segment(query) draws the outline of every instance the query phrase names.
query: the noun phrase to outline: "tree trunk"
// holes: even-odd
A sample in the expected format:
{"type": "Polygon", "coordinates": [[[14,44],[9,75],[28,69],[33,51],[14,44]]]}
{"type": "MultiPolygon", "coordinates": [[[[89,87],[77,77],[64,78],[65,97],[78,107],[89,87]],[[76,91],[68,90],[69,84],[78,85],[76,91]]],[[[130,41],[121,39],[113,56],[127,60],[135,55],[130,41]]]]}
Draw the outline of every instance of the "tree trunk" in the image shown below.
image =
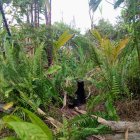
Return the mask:
{"type": "Polygon", "coordinates": [[[48,67],[50,67],[52,65],[53,61],[53,47],[52,36],[51,21],[51,13],[52,15],[51,10],[52,6],[51,8],[52,2],[51,0],[49,2],[49,3],[48,7],[46,2],[45,11],[46,26],[48,27],[48,31],[47,38],[48,39],[46,44],[47,44],[46,48],[46,52],[48,61],[48,67]],[[49,7],[48,9],[46,8],[49,7]]]}
{"type": "Polygon", "coordinates": [[[30,18],[29,14],[30,16],[29,9],[29,5],[27,8],[26,18],[27,16],[27,23],[30,24],[30,18]]]}
{"type": "Polygon", "coordinates": [[[45,17],[46,25],[48,25],[48,14],[47,5],[45,3],[45,17]]]}
{"type": "Polygon", "coordinates": [[[9,36],[10,38],[11,36],[11,35],[7,21],[5,15],[3,8],[3,5],[2,0],[0,0],[0,11],[2,15],[4,26],[6,29],[9,36]]]}
{"type": "Polygon", "coordinates": [[[31,12],[30,10],[31,16],[31,25],[33,26],[34,19],[33,16],[33,3],[32,1],[31,8],[31,12]]]}
{"type": "Polygon", "coordinates": [[[37,18],[38,26],[39,28],[39,18],[40,14],[39,16],[40,8],[39,2],[38,0],[37,9],[37,14],[38,12],[37,16],[38,20],[37,18]]]}
{"type": "Polygon", "coordinates": [[[34,0],[34,26],[37,27],[38,27],[37,24],[37,0],[34,0]]]}

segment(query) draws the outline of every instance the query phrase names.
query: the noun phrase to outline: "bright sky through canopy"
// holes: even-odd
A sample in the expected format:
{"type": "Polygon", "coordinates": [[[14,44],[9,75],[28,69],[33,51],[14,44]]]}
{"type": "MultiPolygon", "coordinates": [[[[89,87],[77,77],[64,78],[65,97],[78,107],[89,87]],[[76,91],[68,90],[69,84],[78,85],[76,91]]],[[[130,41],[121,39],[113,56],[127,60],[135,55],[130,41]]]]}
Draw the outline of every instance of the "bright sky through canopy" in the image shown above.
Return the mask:
{"type": "MultiPolygon", "coordinates": [[[[68,24],[70,24],[71,23],[74,18],[75,20],[76,26],[77,28],[81,28],[82,32],[89,28],[90,28],[90,22],[89,13],[88,0],[52,0],[52,20],[53,22],[57,21],[61,21],[63,17],[63,21],[68,24]]],[[[102,11],[102,15],[99,9],[95,12],[94,20],[96,24],[101,17],[102,17],[109,20],[111,23],[115,24],[116,20],[116,18],[120,13],[120,9],[114,10],[113,5],[112,5],[108,3],[104,0],[102,0],[102,1],[99,7],[101,7],[102,11]]],[[[111,1],[113,2],[115,0],[109,0],[111,3],[111,1]]]]}

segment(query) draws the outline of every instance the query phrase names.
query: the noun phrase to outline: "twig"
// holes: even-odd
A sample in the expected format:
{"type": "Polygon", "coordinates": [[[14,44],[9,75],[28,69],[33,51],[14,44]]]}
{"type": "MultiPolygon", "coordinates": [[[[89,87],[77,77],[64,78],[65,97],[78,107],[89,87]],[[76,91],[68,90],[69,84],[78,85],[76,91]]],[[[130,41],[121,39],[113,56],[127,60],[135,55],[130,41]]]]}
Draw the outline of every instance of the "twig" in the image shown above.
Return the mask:
{"type": "Polygon", "coordinates": [[[129,131],[128,127],[125,133],[125,140],[128,140],[128,129],[129,131]]]}
{"type": "Polygon", "coordinates": [[[64,94],[63,105],[62,109],[64,109],[66,107],[67,103],[67,93],[65,91],[64,94]]]}

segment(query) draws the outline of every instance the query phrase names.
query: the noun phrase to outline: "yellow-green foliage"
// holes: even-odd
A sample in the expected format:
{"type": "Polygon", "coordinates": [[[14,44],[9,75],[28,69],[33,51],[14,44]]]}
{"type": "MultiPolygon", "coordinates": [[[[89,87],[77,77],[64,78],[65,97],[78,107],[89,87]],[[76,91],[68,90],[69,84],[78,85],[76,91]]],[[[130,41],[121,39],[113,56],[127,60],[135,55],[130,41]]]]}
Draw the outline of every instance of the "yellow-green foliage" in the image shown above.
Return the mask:
{"type": "Polygon", "coordinates": [[[91,32],[97,40],[98,42],[98,46],[97,48],[100,53],[101,54],[103,55],[106,60],[107,60],[108,64],[112,65],[116,63],[114,62],[117,62],[118,57],[124,48],[125,48],[129,41],[129,38],[126,38],[117,43],[111,42],[112,41],[108,39],[101,36],[99,32],[96,30],[92,30],[91,32]]]}

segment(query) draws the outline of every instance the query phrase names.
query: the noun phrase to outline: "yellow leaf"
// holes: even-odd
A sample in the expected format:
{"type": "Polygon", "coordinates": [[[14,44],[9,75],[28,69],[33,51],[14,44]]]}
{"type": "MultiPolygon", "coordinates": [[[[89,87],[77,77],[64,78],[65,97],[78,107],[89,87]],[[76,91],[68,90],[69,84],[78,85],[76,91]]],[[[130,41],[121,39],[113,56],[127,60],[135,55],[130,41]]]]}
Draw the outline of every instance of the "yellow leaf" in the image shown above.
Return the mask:
{"type": "Polygon", "coordinates": [[[119,44],[114,50],[114,58],[116,59],[121,52],[126,46],[129,41],[129,38],[125,38],[127,39],[123,39],[123,40],[119,42],[119,44]]]}
{"type": "Polygon", "coordinates": [[[99,31],[95,29],[90,31],[93,36],[98,40],[101,45],[102,42],[102,38],[99,32],[97,32],[99,31]]]}
{"type": "Polygon", "coordinates": [[[5,104],[3,107],[4,110],[8,110],[9,109],[13,106],[13,102],[8,102],[10,103],[5,104]]]}
{"type": "Polygon", "coordinates": [[[55,46],[54,50],[57,51],[59,48],[60,50],[60,47],[66,44],[74,35],[75,34],[70,34],[68,33],[70,32],[66,31],[59,37],[58,41],[55,42],[54,46],[55,46]]]}

